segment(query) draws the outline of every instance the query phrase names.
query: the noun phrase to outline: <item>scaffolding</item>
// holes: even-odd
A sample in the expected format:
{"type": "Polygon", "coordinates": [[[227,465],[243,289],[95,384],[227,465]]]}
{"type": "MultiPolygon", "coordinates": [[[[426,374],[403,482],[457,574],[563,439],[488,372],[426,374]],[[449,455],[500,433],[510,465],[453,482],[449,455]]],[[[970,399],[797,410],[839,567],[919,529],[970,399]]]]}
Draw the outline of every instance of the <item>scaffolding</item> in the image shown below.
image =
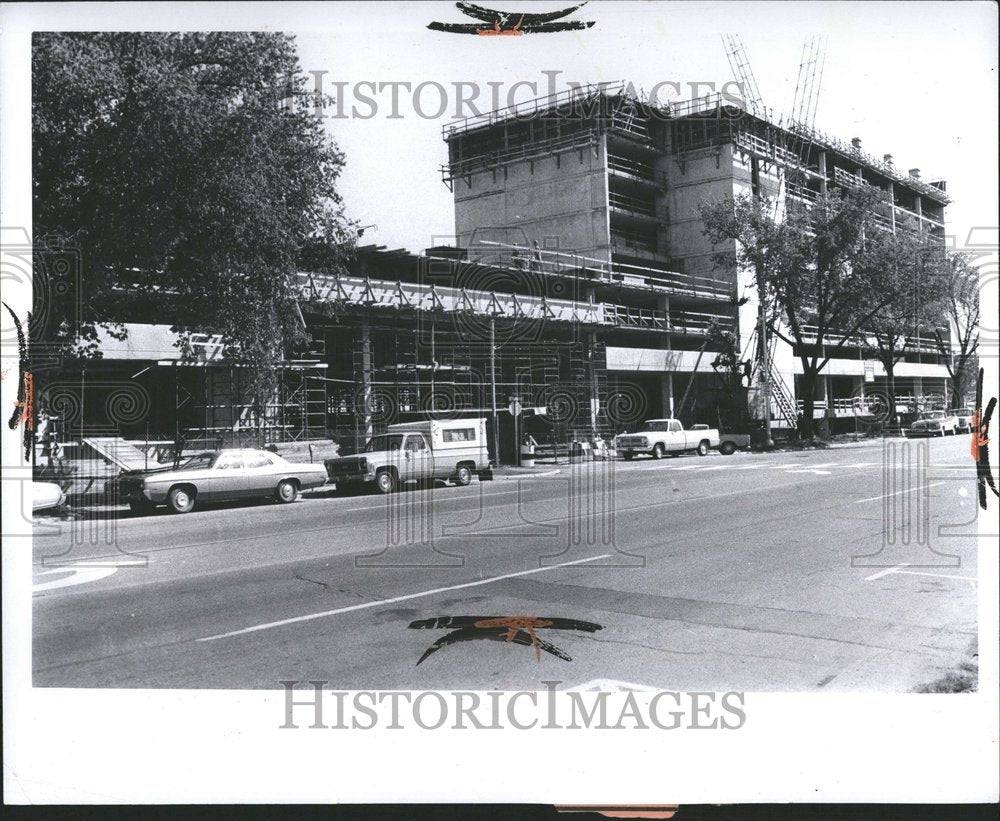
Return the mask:
{"type": "Polygon", "coordinates": [[[559,338],[546,338],[544,344],[518,341],[510,322],[498,321],[498,342],[492,361],[489,344],[470,344],[460,329],[447,322],[413,326],[413,332],[400,332],[400,322],[371,315],[341,317],[335,329],[343,351],[330,350],[331,377],[327,377],[326,428],[345,452],[359,452],[371,436],[385,432],[390,424],[432,418],[447,419],[475,416],[493,417],[491,373],[495,378],[498,414],[504,436],[512,435],[507,405],[516,396],[533,419],[538,437],[559,446],[586,434],[607,432],[606,410],[607,390],[605,346],[592,338],[580,340],[568,333],[559,338]]]}

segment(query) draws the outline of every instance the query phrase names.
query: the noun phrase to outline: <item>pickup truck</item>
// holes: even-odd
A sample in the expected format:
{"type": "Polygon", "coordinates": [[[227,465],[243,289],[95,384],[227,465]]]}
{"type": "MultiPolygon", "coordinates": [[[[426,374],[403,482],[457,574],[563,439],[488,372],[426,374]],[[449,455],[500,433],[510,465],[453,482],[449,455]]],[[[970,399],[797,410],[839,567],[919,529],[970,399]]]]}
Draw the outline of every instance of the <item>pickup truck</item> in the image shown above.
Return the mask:
{"type": "Polygon", "coordinates": [[[634,433],[621,434],[615,437],[614,444],[617,451],[626,460],[631,460],[637,454],[649,454],[656,460],[669,453],[695,452],[701,456],[706,456],[711,449],[717,449],[725,455],[731,455],[740,447],[749,446],[749,436],[720,435],[719,431],[704,425],[695,425],[691,430],[685,431],[680,421],[675,419],[651,419],[643,423],[640,430],[634,433]]]}
{"type": "Polygon", "coordinates": [[[389,425],[386,433],[373,436],[360,454],[324,460],[328,479],[336,485],[338,492],[348,494],[367,488],[385,494],[393,492],[406,482],[429,482],[444,480],[460,486],[469,484],[475,474],[482,480],[493,479],[488,455],[485,417],[442,421],[427,421],[389,425]]]}
{"type": "Polygon", "coordinates": [[[908,438],[954,435],[963,427],[957,415],[952,412],[933,412],[925,414],[910,425],[905,434],[908,438]]]}

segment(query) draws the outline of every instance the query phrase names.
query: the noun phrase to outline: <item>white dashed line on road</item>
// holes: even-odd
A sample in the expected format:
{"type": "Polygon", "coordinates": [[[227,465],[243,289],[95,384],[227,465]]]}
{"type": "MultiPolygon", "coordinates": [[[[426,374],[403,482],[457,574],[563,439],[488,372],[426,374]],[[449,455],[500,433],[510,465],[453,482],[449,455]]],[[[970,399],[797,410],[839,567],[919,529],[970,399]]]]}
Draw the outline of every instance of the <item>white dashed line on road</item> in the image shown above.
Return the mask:
{"type": "Polygon", "coordinates": [[[908,570],[909,564],[905,563],[897,566],[885,569],[865,578],[864,581],[874,581],[892,574],[900,574],[924,576],[962,580],[973,582],[979,581],[976,577],[969,577],[950,574],[935,573],[920,571],[908,570]]]}
{"type": "Polygon", "coordinates": [[[610,557],[611,554],[603,554],[598,556],[496,576],[485,579],[379,600],[364,603],[253,626],[225,633],[197,639],[196,642],[206,642],[256,632],[287,625],[404,601],[488,584],[499,581],[590,562],[610,557]]]}
{"type": "Polygon", "coordinates": [[[880,500],[898,495],[926,489],[944,484],[946,482],[940,481],[941,482],[936,482],[916,488],[908,488],[891,493],[859,500],[855,500],[854,503],[862,503],[880,500]]]}

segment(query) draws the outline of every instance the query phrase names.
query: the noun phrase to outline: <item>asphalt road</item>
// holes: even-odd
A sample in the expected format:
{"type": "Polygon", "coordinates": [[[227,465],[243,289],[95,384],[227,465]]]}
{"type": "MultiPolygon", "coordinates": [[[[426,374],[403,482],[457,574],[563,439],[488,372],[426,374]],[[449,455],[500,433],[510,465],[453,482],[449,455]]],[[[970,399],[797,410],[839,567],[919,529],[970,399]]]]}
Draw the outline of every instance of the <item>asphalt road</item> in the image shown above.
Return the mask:
{"type": "Polygon", "coordinates": [[[127,514],[74,522],[37,521],[34,540],[33,679],[35,686],[94,687],[277,688],[281,680],[320,680],[345,689],[534,689],[556,680],[563,689],[608,686],[691,690],[906,691],[937,678],[968,657],[976,634],[975,484],[967,436],[919,442],[874,443],[804,452],[585,463],[527,477],[375,497],[320,494],[285,507],[265,502],[135,518],[127,514]],[[572,657],[571,661],[502,641],[470,641],[444,647],[416,666],[425,650],[449,631],[408,629],[409,622],[442,616],[559,617],[601,624],[596,633],[539,628],[538,635],[572,657]]]}

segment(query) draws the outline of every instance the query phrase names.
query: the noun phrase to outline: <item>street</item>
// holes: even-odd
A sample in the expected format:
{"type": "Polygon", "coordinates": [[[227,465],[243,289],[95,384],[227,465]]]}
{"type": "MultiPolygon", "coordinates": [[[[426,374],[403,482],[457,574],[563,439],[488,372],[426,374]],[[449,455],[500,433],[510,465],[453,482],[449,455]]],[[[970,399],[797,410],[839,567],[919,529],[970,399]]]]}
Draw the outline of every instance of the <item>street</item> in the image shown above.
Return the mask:
{"type": "Polygon", "coordinates": [[[686,690],[858,691],[906,692],[941,677],[975,651],[977,590],[975,473],[966,435],[922,441],[876,441],[809,451],[579,463],[502,476],[490,483],[407,490],[384,497],[316,493],[287,506],[264,502],[212,507],[185,515],[115,516],[78,521],[38,520],[34,538],[33,679],[34,686],[142,688],[279,688],[281,680],[320,680],[342,689],[539,689],[556,680],[561,688],[617,687],[686,690]],[[446,616],[563,618],[597,623],[602,629],[590,633],[537,627],[537,636],[573,659],[502,641],[467,641],[442,647],[417,666],[417,661],[448,629],[409,629],[410,622],[446,616]]]}

